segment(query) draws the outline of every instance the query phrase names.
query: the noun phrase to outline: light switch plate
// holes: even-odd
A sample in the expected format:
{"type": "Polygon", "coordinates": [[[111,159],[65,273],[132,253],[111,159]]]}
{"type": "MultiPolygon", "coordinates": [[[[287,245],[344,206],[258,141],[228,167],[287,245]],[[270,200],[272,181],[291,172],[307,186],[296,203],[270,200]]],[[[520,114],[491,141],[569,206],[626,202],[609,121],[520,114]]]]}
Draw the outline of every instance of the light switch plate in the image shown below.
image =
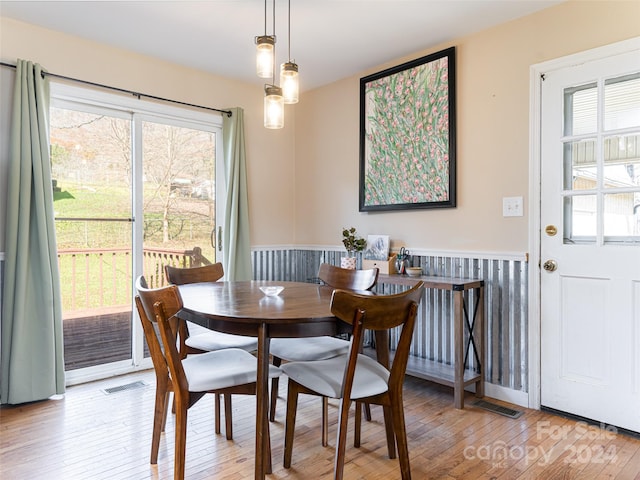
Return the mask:
{"type": "Polygon", "coordinates": [[[503,197],[503,217],[523,216],[523,197],[503,197]]]}

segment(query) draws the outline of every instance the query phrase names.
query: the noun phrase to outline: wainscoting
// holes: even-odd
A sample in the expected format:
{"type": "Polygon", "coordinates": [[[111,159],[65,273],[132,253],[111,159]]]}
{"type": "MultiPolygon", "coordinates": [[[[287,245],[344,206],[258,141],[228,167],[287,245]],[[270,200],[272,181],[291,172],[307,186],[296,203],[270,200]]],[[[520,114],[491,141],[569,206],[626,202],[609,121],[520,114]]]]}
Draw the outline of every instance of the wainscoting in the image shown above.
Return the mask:
{"type": "MultiPolygon", "coordinates": [[[[486,362],[484,372],[488,395],[522,405],[526,405],[528,382],[528,264],[524,258],[516,258],[512,256],[440,255],[419,254],[412,257],[412,265],[422,266],[426,274],[434,275],[481,278],[485,280],[486,362]],[[505,390],[516,395],[499,395],[505,390]],[[493,393],[492,386],[497,387],[498,394],[493,393]]],[[[338,265],[345,252],[334,249],[310,248],[256,248],[252,250],[253,275],[255,279],[282,281],[317,281],[317,273],[320,263],[325,262],[338,265]]],[[[449,292],[427,290],[420,306],[418,324],[414,338],[413,355],[451,365],[453,353],[453,335],[451,324],[453,303],[449,292]]],[[[379,285],[377,290],[382,293],[391,293],[401,286],[379,285]]],[[[3,280],[4,257],[0,254],[0,306],[3,280]]],[[[470,355],[471,365],[474,355],[470,355]]],[[[474,300],[467,298],[467,302],[474,300]]]]}
{"type": "MultiPolygon", "coordinates": [[[[493,397],[491,385],[518,392],[516,398],[525,398],[528,386],[528,264],[525,258],[516,258],[512,256],[446,255],[417,254],[412,256],[412,265],[423,267],[423,271],[429,275],[480,278],[485,280],[486,358],[484,372],[488,395],[493,397]]],[[[420,307],[418,322],[414,336],[413,355],[451,365],[453,358],[453,337],[452,324],[453,304],[451,292],[426,290],[420,307]]],[[[338,265],[345,252],[328,249],[265,248],[252,251],[253,275],[254,279],[281,281],[316,281],[319,265],[324,262],[338,265]]],[[[376,290],[381,293],[391,293],[402,287],[380,284],[376,290]]],[[[467,304],[472,306],[473,298],[467,297],[467,304]]],[[[470,366],[473,366],[473,356],[470,352],[470,366]]]]}

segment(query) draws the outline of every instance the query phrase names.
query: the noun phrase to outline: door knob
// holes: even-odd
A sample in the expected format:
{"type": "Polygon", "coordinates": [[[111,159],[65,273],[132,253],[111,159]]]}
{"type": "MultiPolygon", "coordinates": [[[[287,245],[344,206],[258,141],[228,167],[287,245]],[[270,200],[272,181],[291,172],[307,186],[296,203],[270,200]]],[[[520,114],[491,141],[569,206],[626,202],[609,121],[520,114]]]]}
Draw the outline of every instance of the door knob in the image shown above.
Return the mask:
{"type": "Polygon", "coordinates": [[[550,272],[552,272],[556,270],[558,265],[557,266],[557,262],[554,260],[548,260],[544,262],[543,267],[544,270],[550,272]]]}

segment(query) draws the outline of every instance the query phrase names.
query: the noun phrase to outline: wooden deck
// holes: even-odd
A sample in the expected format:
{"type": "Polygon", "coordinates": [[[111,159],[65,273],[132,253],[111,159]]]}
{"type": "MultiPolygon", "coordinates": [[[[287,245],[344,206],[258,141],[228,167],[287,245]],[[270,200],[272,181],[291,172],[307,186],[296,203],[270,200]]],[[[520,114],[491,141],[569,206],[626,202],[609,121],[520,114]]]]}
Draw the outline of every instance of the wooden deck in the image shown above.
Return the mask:
{"type": "MultiPolygon", "coordinates": [[[[131,359],[131,309],[119,307],[120,308],[105,308],[78,312],[71,318],[64,318],[63,323],[63,330],[65,366],[66,371],[123,360],[131,359]]],[[[145,355],[148,355],[148,349],[145,342],[145,355]]]]}
{"type": "MultiPolygon", "coordinates": [[[[405,403],[413,480],[512,480],[597,479],[640,480],[640,440],[618,433],[607,432],[581,423],[538,411],[528,410],[517,420],[473,407],[473,396],[467,396],[464,411],[452,407],[452,389],[407,376],[405,387],[405,403]]],[[[0,477],[21,480],[121,480],[172,479],[174,419],[168,419],[166,432],[161,441],[159,461],[155,467],[149,464],[154,394],[154,375],[149,371],[71,387],[62,400],[51,400],[19,406],[0,406],[0,477]],[[130,383],[138,380],[146,381],[147,386],[106,395],[101,389],[130,383]]],[[[232,480],[253,478],[255,397],[233,396],[234,438],[232,442],[214,433],[213,398],[208,395],[189,410],[186,463],[186,478],[193,480],[216,478],[232,480]]],[[[335,436],[336,402],[330,402],[330,446],[324,449],[320,442],[320,405],[318,399],[302,395],[300,400],[294,445],[292,469],[286,470],[282,466],[285,401],[279,402],[275,424],[271,424],[273,471],[269,479],[332,479],[335,436]]],[[[352,480],[395,480],[400,478],[398,462],[387,457],[381,409],[373,406],[373,422],[363,422],[362,447],[357,449],[347,446],[345,478],[352,480]]],[[[286,383],[282,381],[280,395],[284,396],[286,383]]]]}

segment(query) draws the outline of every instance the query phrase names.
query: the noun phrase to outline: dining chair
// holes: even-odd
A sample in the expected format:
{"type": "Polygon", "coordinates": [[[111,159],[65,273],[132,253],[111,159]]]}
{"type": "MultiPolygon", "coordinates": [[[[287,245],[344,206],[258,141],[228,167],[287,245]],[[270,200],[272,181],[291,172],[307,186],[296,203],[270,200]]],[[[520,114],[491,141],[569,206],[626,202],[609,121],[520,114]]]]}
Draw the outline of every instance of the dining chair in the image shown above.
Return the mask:
{"type": "MultiPolygon", "coordinates": [[[[253,337],[227,334],[210,330],[190,322],[185,322],[184,329],[180,338],[181,349],[183,353],[199,353],[218,350],[225,348],[240,348],[251,352],[257,350],[257,339],[253,337]]],[[[203,282],[216,282],[224,276],[224,271],[221,262],[209,265],[187,268],[183,268],[165,265],[164,269],[167,281],[172,284],[180,285],[203,282]]]]}
{"type": "MultiPolygon", "coordinates": [[[[275,338],[271,340],[270,351],[273,358],[273,364],[279,367],[283,361],[304,361],[325,360],[346,353],[349,348],[349,340],[327,336],[306,338],[275,338]]],[[[337,289],[364,291],[371,290],[377,282],[379,272],[378,268],[359,270],[341,268],[327,263],[322,263],[319,268],[318,277],[324,284],[337,289]]],[[[279,379],[275,377],[272,381],[270,412],[270,420],[274,422],[279,383],[279,379]]],[[[323,407],[322,414],[323,418],[322,445],[327,446],[328,424],[327,416],[328,404],[327,399],[323,397],[323,407]]],[[[367,407],[367,419],[370,419],[370,413],[367,407]]]]}
{"type": "MultiPolygon", "coordinates": [[[[402,391],[418,306],[423,292],[423,282],[419,282],[412,288],[402,293],[391,295],[367,295],[353,291],[335,290],[332,297],[331,311],[338,318],[352,325],[353,330],[349,352],[326,360],[285,363],[281,368],[288,377],[288,389],[285,430],[284,467],[289,469],[291,464],[298,395],[302,393],[340,399],[339,416],[334,467],[334,480],[343,480],[349,408],[352,401],[356,401],[383,406],[388,452],[390,458],[396,458],[396,442],[398,453],[402,480],[411,479],[404,412],[402,391]],[[374,331],[377,337],[378,360],[361,353],[365,328],[374,331]],[[399,341],[391,363],[387,348],[379,348],[387,345],[388,331],[402,326],[399,341]]],[[[360,425],[356,424],[354,446],[360,447],[360,425]]]]}
{"type": "MultiPolygon", "coordinates": [[[[238,348],[252,352],[257,349],[257,339],[253,337],[228,334],[211,330],[190,322],[181,322],[179,335],[180,351],[183,357],[189,354],[201,353],[229,348],[238,348]]],[[[203,266],[187,268],[176,267],[169,265],[164,266],[165,275],[168,282],[176,285],[180,285],[203,282],[216,282],[224,276],[224,271],[222,263],[217,263],[203,266]]],[[[227,396],[222,400],[220,394],[216,394],[214,400],[216,433],[220,433],[221,417],[221,405],[224,401],[225,409],[225,420],[231,423],[232,417],[231,397],[227,396]]]]}
{"type": "MultiPolygon", "coordinates": [[[[236,348],[225,349],[188,356],[184,359],[178,350],[177,337],[180,323],[184,321],[174,315],[182,308],[182,300],[177,286],[172,285],[156,289],[147,288],[145,278],[141,276],[136,281],[137,294],[135,298],[137,308],[151,356],[156,376],[156,388],[154,418],[150,464],[157,464],[160,437],[165,428],[170,392],[174,393],[175,417],[175,441],[174,480],[184,480],[187,421],[187,410],[207,393],[224,394],[226,399],[232,394],[256,395],[257,362],[255,357],[245,350],[236,348]],[[159,339],[154,325],[156,325],[160,335],[159,339]]],[[[230,415],[226,415],[225,437],[232,440],[232,427],[230,415]]],[[[281,369],[269,365],[269,377],[274,378],[282,373],[281,369]]],[[[271,468],[269,442],[269,473],[271,468]]],[[[270,441],[267,429],[267,441],[270,441]]]]}

